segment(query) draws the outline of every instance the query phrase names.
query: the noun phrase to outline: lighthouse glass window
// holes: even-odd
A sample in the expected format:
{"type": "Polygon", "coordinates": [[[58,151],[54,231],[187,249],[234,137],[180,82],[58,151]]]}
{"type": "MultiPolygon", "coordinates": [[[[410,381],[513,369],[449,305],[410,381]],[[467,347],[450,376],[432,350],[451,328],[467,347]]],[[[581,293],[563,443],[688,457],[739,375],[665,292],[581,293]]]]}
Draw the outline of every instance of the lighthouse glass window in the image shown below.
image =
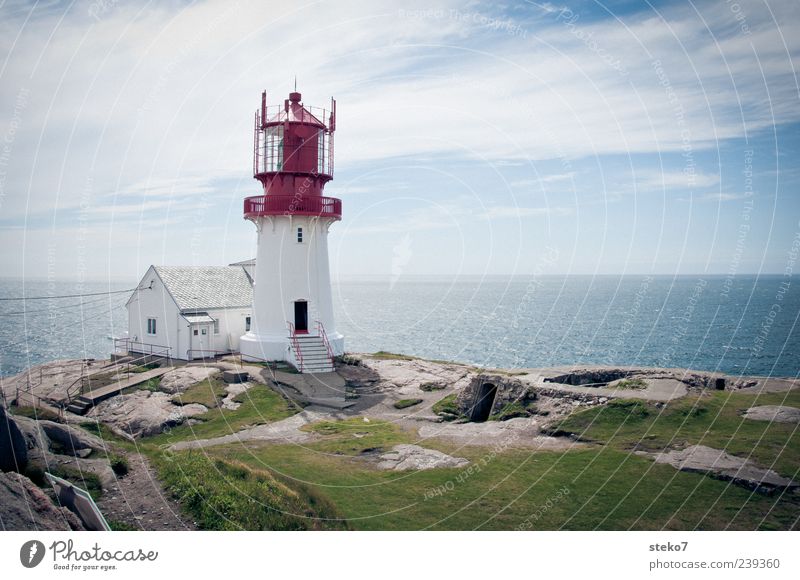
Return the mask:
{"type": "Polygon", "coordinates": [[[298,227],[297,230],[297,241],[298,243],[302,243],[303,241],[303,229],[302,227],[298,227]]]}
{"type": "Polygon", "coordinates": [[[282,170],[283,160],[283,125],[277,125],[265,128],[263,151],[264,161],[264,171],[271,172],[282,170]]]}

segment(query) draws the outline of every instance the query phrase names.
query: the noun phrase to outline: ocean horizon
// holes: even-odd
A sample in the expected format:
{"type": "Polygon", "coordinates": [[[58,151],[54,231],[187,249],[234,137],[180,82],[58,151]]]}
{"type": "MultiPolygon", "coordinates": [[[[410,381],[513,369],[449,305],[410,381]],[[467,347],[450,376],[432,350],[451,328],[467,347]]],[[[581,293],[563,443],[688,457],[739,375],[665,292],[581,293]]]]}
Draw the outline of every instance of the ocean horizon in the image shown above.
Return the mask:
{"type": "MultiPolygon", "coordinates": [[[[800,337],[796,326],[800,312],[800,294],[793,278],[775,274],[730,276],[720,275],[577,275],[415,276],[390,277],[380,276],[342,276],[334,281],[333,290],[337,329],[344,335],[347,352],[389,351],[427,358],[502,368],[531,368],[586,365],[669,367],[722,372],[729,374],[796,377],[800,368],[800,337]]],[[[0,376],[9,376],[46,361],[70,358],[107,358],[113,348],[112,337],[122,336],[127,329],[126,292],[107,295],[22,301],[0,301],[0,315],[5,322],[0,333],[0,376]]],[[[84,282],[0,279],[0,298],[51,296],[116,292],[134,287],[135,281],[84,282]]]]}

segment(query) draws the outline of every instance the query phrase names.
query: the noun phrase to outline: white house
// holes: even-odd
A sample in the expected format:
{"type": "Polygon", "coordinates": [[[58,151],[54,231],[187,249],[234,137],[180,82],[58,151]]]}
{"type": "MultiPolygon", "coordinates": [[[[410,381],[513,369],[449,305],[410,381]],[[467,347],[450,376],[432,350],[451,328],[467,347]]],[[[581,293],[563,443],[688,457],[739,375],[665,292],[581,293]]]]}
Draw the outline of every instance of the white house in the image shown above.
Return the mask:
{"type": "Polygon", "coordinates": [[[253,297],[252,280],[246,268],[253,265],[248,261],[227,266],[205,267],[174,267],[150,266],[126,305],[128,312],[128,350],[132,352],[155,352],[168,348],[171,358],[186,360],[202,358],[239,350],[239,338],[250,330],[253,297]]]}

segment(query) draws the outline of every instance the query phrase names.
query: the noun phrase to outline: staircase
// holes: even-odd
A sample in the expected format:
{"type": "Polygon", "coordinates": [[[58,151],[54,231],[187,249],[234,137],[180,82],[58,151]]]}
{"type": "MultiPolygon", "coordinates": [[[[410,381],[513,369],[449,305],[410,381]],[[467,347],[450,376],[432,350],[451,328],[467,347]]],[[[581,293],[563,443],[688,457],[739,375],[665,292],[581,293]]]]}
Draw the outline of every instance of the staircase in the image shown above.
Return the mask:
{"type": "Polygon", "coordinates": [[[323,336],[297,333],[291,337],[291,342],[295,357],[296,365],[298,369],[301,373],[325,373],[334,371],[334,364],[323,336]]]}
{"type": "Polygon", "coordinates": [[[79,396],[74,399],[67,405],[66,409],[71,412],[78,415],[83,415],[87,413],[89,409],[93,406],[93,402],[89,399],[83,396],[79,396]]]}

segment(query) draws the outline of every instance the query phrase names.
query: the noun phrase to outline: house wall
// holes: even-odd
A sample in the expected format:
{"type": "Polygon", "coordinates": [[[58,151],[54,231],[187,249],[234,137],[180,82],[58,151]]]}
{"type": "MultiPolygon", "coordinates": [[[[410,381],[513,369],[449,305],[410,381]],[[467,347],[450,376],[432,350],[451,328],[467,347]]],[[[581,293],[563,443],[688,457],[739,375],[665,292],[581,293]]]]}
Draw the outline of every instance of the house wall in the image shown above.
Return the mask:
{"type": "Polygon", "coordinates": [[[209,316],[219,321],[219,334],[212,336],[214,349],[221,351],[239,351],[239,345],[240,337],[246,333],[246,317],[251,316],[252,321],[251,308],[211,309],[207,310],[209,316]]]}
{"type": "Polygon", "coordinates": [[[134,291],[127,304],[128,316],[128,337],[133,341],[165,347],[169,347],[171,356],[175,358],[186,358],[186,348],[182,349],[180,344],[181,336],[178,320],[180,316],[177,306],[152,267],[150,267],[138,286],[143,287],[150,286],[152,281],[152,287],[134,291]],[[147,319],[151,317],[156,319],[156,335],[147,335],[147,319]]]}

